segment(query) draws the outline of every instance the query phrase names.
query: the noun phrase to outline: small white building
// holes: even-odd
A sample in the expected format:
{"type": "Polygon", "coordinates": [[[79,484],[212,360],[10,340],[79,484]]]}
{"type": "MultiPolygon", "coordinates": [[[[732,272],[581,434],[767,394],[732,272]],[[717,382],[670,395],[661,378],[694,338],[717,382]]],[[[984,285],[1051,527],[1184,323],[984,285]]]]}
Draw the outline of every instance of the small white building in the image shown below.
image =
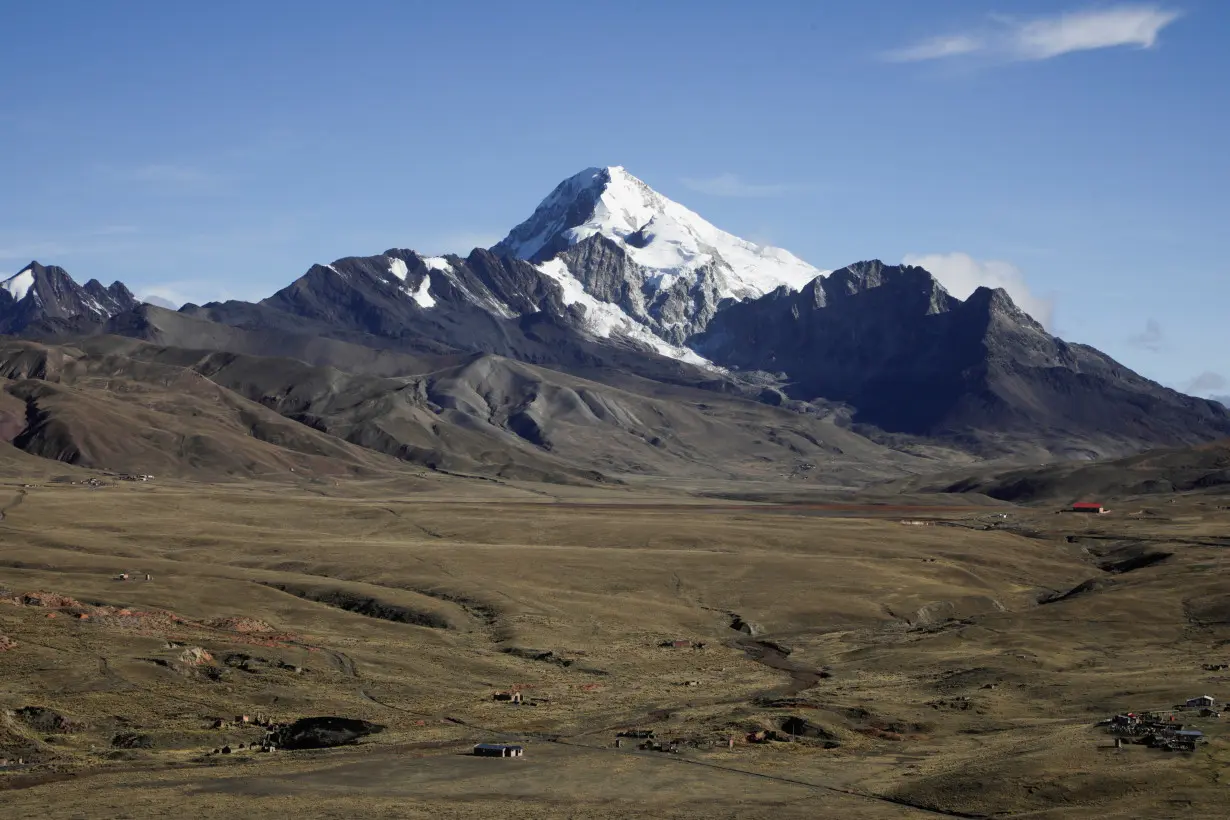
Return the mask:
{"type": "Polygon", "coordinates": [[[1191,698],[1187,700],[1185,705],[1189,708],[1213,708],[1217,701],[1211,696],[1203,695],[1197,697],[1191,698]]]}

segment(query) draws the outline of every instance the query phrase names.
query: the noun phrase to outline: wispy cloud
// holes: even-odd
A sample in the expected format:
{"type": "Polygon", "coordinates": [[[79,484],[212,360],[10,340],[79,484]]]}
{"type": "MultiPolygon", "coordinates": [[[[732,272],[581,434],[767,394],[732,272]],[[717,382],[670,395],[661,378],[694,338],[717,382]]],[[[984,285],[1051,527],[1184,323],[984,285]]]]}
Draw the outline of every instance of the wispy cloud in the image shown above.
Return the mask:
{"type": "Polygon", "coordinates": [[[6,261],[23,263],[33,260],[53,259],[58,256],[66,255],[69,251],[68,247],[61,243],[49,241],[37,241],[19,240],[10,244],[0,245],[0,261],[6,261]]]}
{"type": "Polygon", "coordinates": [[[1154,352],[1160,352],[1164,346],[1164,334],[1159,322],[1151,318],[1146,321],[1145,330],[1129,337],[1128,342],[1131,346],[1154,352]]]}
{"type": "Polygon", "coordinates": [[[225,175],[193,165],[170,163],[151,163],[132,167],[100,166],[99,170],[105,177],[117,182],[142,185],[153,189],[174,193],[214,193],[224,188],[228,178],[225,175]]]}
{"type": "Polygon", "coordinates": [[[884,53],[883,58],[891,62],[911,62],[931,60],[970,54],[985,49],[985,42],[975,35],[957,34],[933,37],[910,46],[884,53]]]}
{"type": "Polygon", "coordinates": [[[1075,52],[1127,46],[1148,49],[1154,46],[1162,30],[1181,17],[1181,12],[1151,4],[1127,4],[1026,19],[999,15],[990,17],[986,24],[976,29],[929,38],[921,42],[882,54],[883,59],[893,62],[914,62],[977,55],[1014,60],[1044,60],[1075,52]]]}
{"type": "Polygon", "coordinates": [[[256,282],[246,283],[238,289],[234,289],[214,280],[198,279],[186,279],[133,285],[133,290],[141,295],[140,300],[162,307],[175,306],[175,309],[187,303],[202,304],[213,301],[241,300],[246,301],[259,301],[270,293],[266,286],[256,282]]]}
{"type": "Polygon", "coordinates": [[[93,236],[108,236],[131,235],[136,234],[140,232],[140,228],[133,225],[108,225],[86,231],[86,235],[93,236]]]}
{"type": "Polygon", "coordinates": [[[1220,391],[1230,387],[1230,382],[1220,373],[1205,371],[1188,382],[1182,391],[1191,395],[1207,395],[1215,391],[1220,391]]]}
{"type": "Polygon", "coordinates": [[[139,297],[141,301],[154,306],[172,310],[179,310],[180,304],[168,298],[150,291],[139,297]]]}
{"type": "Polygon", "coordinates": [[[33,233],[20,231],[0,232],[0,271],[5,261],[27,262],[31,260],[52,264],[67,257],[96,256],[130,252],[136,245],[136,238],[141,229],[132,225],[104,225],[93,228],[76,228],[59,231],[54,239],[48,238],[45,232],[33,233]]]}
{"type": "Polygon", "coordinates": [[[1035,295],[1027,283],[1024,274],[1017,266],[1003,260],[978,260],[965,253],[954,252],[941,254],[907,254],[903,259],[904,264],[923,267],[935,277],[951,295],[964,300],[980,286],[1004,289],[1018,306],[1047,329],[1052,327],[1055,300],[1035,295]]]}
{"type": "Polygon", "coordinates": [[[767,184],[746,182],[734,173],[725,172],[709,178],[685,178],[681,181],[689,189],[712,196],[753,198],[778,196],[796,189],[797,186],[789,184],[767,184]]]}

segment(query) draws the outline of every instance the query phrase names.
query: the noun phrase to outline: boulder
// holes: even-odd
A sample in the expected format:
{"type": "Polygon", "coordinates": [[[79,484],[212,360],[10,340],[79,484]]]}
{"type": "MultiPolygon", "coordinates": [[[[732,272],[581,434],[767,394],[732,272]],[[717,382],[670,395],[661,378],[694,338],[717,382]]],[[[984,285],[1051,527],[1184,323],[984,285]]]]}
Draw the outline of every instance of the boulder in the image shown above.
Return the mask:
{"type": "Polygon", "coordinates": [[[758,624],[745,620],[740,616],[734,615],[730,624],[730,628],[744,633],[750,636],[755,637],[761,635],[763,631],[762,627],[758,624]]]}

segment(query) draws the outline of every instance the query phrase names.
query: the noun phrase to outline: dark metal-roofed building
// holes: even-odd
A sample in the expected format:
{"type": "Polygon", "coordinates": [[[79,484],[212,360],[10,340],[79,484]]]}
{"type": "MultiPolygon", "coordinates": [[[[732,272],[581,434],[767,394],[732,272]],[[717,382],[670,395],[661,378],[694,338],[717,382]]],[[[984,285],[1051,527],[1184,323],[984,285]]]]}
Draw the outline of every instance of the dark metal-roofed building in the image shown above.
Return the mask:
{"type": "Polygon", "coordinates": [[[522,746],[511,744],[489,743],[478,743],[473,748],[473,754],[477,756],[504,757],[518,757],[523,756],[524,751],[522,746]]]}

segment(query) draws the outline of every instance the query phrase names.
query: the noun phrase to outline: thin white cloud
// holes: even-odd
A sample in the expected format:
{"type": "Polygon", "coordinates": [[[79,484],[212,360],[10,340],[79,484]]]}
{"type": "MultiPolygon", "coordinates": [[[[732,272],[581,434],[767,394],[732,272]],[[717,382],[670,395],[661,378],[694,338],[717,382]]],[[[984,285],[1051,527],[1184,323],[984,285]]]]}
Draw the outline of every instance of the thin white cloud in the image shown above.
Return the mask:
{"type": "Polygon", "coordinates": [[[1129,345],[1153,352],[1160,352],[1164,346],[1164,334],[1160,324],[1154,319],[1150,318],[1146,322],[1144,330],[1140,333],[1131,335],[1128,340],[1129,345]]]}
{"type": "Polygon", "coordinates": [[[35,240],[31,241],[19,241],[12,244],[0,245],[0,260],[7,261],[15,261],[23,263],[33,260],[47,260],[70,253],[68,246],[56,242],[35,240]]]}
{"type": "Polygon", "coordinates": [[[994,15],[981,29],[933,37],[916,44],[884,53],[882,58],[894,62],[914,62],[977,55],[1014,60],[1044,60],[1075,52],[1129,46],[1145,49],[1154,47],[1162,30],[1181,17],[1181,12],[1151,4],[1126,4],[1026,19],[994,15]]]}
{"type": "Polygon", "coordinates": [[[1180,17],[1179,12],[1146,5],[1132,5],[1104,9],[1061,14],[1055,17],[1038,19],[1023,23],[1008,23],[1016,26],[1014,44],[1018,54],[1023,59],[1042,60],[1073,52],[1123,46],[1134,46],[1147,49],[1154,46],[1160,31],[1180,17]]]}
{"type": "Polygon", "coordinates": [[[958,34],[933,37],[910,46],[886,52],[882,55],[885,60],[892,62],[914,62],[945,58],[974,53],[983,50],[986,44],[980,37],[967,34],[958,34]]]}
{"type": "Polygon", "coordinates": [[[32,260],[37,260],[45,264],[61,264],[66,257],[97,256],[133,251],[135,245],[134,240],[129,238],[140,233],[139,227],[128,225],[105,225],[97,228],[70,228],[58,231],[54,240],[44,235],[16,231],[9,233],[0,233],[0,270],[5,261],[12,260],[23,263],[32,260]]]}
{"type": "Polygon", "coordinates": [[[100,166],[99,170],[104,177],[119,183],[135,184],[161,191],[176,193],[214,193],[225,187],[227,179],[224,175],[193,165],[169,163],[151,163],[134,167],[100,166]]]}
{"type": "Polygon", "coordinates": [[[147,304],[171,310],[178,310],[180,305],[172,300],[151,292],[147,292],[144,296],[139,297],[141,301],[147,304]]]}
{"type": "Polygon", "coordinates": [[[1054,304],[1052,299],[1036,296],[1029,287],[1021,270],[1009,262],[998,260],[978,260],[965,253],[954,252],[941,254],[907,254],[903,259],[903,264],[923,267],[933,275],[951,295],[961,299],[967,298],[980,286],[1004,289],[1020,308],[1049,330],[1052,326],[1054,304]]]}
{"type": "Polygon", "coordinates": [[[1205,371],[1187,383],[1182,392],[1192,395],[1207,395],[1215,391],[1221,391],[1230,386],[1230,382],[1221,374],[1210,371],[1205,371]]]}
{"type": "Polygon", "coordinates": [[[191,279],[160,282],[149,284],[130,284],[134,292],[142,294],[139,298],[143,301],[165,307],[167,303],[179,306],[189,303],[201,305],[213,301],[241,300],[254,302],[268,296],[271,291],[263,293],[261,284],[254,282],[248,283],[237,292],[214,280],[191,279]]]}
{"type": "Polygon", "coordinates": [[[793,190],[795,186],[788,184],[762,184],[746,182],[734,173],[725,172],[709,178],[685,178],[681,180],[688,189],[709,195],[723,197],[757,198],[778,196],[793,190]]]}
{"type": "Polygon", "coordinates": [[[139,227],[131,225],[107,225],[92,230],[86,231],[86,235],[93,236],[106,236],[129,235],[140,233],[139,227]]]}

